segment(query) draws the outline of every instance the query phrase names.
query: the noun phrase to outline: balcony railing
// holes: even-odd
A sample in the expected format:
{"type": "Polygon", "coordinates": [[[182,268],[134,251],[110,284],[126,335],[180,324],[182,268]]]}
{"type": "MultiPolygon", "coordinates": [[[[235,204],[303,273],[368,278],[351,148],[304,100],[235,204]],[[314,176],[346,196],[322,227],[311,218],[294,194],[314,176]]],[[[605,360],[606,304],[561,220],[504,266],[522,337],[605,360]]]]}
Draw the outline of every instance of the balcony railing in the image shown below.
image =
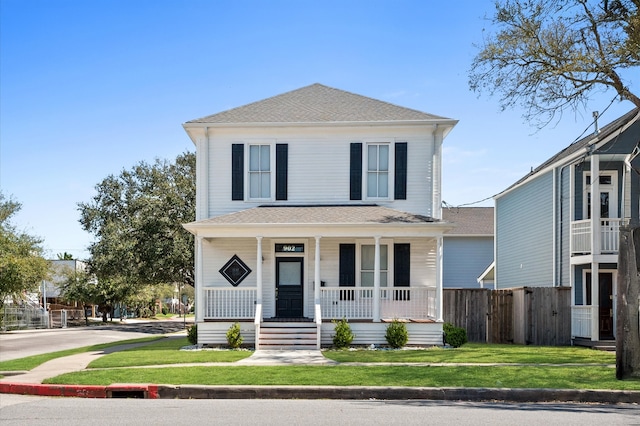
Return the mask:
{"type": "MultiPolygon", "coordinates": [[[[436,319],[436,288],[399,288],[380,288],[380,318],[387,319],[436,319]]],[[[321,288],[321,308],[323,318],[328,319],[374,319],[373,304],[374,289],[370,288],[354,287],[344,287],[340,288],[321,288]]]]}
{"type": "Polygon", "coordinates": [[[571,307],[572,312],[571,319],[571,333],[573,337],[591,338],[591,328],[593,307],[589,305],[575,305],[571,307]]]}
{"type": "MultiPolygon", "coordinates": [[[[616,218],[604,218],[600,220],[600,253],[618,253],[619,239],[619,230],[621,225],[624,224],[624,219],[616,218]]],[[[592,253],[591,234],[591,219],[576,221],[571,223],[572,255],[581,254],[600,254],[598,253],[592,253]]]]}

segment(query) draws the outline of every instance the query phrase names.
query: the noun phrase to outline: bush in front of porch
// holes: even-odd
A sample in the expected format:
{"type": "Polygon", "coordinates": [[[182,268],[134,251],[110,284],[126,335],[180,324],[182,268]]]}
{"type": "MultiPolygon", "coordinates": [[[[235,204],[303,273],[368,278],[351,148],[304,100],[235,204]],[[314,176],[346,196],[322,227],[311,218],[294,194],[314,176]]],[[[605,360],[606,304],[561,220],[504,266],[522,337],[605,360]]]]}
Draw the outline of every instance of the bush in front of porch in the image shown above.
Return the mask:
{"type": "Polygon", "coordinates": [[[355,337],[347,320],[344,318],[340,320],[333,320],[335,327],[335,333],[333,337],[333,343],[335,347],[340,349],[349,347],[355,337]]]}
{"type": "Polygon", "coordinates": [[[408,333],[407,328],[404,322],[399,321],[398,319],[395,319],[387,326],[386,331],[385,338],[387,342],[391,347],[396,349],[404,347],[408,341],[408,333]]]}

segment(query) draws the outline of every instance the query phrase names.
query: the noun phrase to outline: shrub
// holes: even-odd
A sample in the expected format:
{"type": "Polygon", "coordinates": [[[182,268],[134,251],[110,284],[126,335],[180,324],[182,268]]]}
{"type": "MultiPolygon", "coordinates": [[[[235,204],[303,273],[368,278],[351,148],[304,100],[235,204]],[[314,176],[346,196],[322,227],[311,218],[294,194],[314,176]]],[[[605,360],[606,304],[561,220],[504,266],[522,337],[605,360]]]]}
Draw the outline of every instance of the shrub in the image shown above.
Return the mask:
{"type": "Polygon", "coordinates": [[[226,334],[227,341],[230,347],[236,349],[234,348],[239,348],[243,341],[243,338],[241,334],[240,324],[236,322],[232,325],[231,325],[226,334]]]}
{"type": "Polygon", "coordinates": [[[345,318],[341,320],[335,320],[331,321],[335,324],[335,334],[333,337],[333,343],[335,347],[340,348],[345,348],[349,346],[353,340],[355,336],[352,332],[350,326],[345,318]]]}
{"type": "Polygon", "coordinates": [[[189,342],[193,345],[197,345],[197,325],[193,325],[188,328],[187,333],[187,337],[189,342]]]}
{"type": "Polygon", "coordinates": [[[455,348],[459,347],[463,345],[467,342],[467,334],[464,328],[457,327],[450,323],[443,324],[444,342],[450,345],[455,348]]]}
{"type": "Polygon", "coordinates": [[[161,310],[161,311],[163,315],[167,315],[168,314],[168,310],[167,307],[163,306],[161,310]]]}
{"type": "Polygon", "coordinates": [[[405,323],[395,319],[386,327],[386,333],[385,337],[388,344],[393,348],[400,348],[406,345],[408,338],[408,332],[405,323]]]}

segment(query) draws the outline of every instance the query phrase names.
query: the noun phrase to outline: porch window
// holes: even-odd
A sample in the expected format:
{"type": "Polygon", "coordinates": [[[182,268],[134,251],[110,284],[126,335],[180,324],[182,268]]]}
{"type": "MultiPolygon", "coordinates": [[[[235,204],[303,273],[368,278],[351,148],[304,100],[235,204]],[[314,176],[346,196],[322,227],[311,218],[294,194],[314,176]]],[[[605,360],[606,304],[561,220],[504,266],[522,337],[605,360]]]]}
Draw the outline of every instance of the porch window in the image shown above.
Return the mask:
{"type": "Polygon", "coordinates": [[[249,190],[250,198],[254,198],[267,199],[271,197],[271,164],[270,145],[250,145],[249,164],[249,190]]]}
{"type": "Polygon", "coordinates": [[[369,144],[367,147],[367,197],[372,198],[387,198],[389,195],[389,144],[369,144]]]}
{"type": "MultiPolygon", "coordinates": [[[[361,285],[363,287],[373,287],[374,285],[375,245],[361,245],[361,285]]],[[[380,245],[380,287],[387,287],[388,275],[388,245],[380,245]]]]}

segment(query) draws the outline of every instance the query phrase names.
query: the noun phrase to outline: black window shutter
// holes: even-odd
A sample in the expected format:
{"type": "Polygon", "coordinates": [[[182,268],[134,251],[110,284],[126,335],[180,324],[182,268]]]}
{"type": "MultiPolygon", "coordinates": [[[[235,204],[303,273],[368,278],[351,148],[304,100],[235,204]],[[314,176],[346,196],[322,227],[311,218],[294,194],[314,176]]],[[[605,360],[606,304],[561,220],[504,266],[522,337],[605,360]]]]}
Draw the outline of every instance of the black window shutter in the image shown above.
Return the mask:
{"type": "Polygon", "coordinates": [[[287,200],[288,174],[288,144],[276,144],[276,200],[287,200]]]}
{"type": "Polygon", "coordinates": [[[406,192],[407,186],[407,142],[395,143],[395,178],[394,199],[399,200],[406,200],[407,198],[406,192]]]}
{"type": "MultiPolygon", "coordinates": [[[[355,287],[356,281],[356,244],[340,244],[339,249],[339,287],[355,287]]],[[[351,289],[340,289],[340,300],[354,300],[355,290],[351,289]]]]}
{"type": "Polygon", "coordinates": [[[406,244],[394,244],[394,287],[410,287],[410,244],[406,244]]]}
{"type": "Polygon", "coordinates": [[[350,200],[362,200],[362,143],[351,143],[350,152],[350,200]]]}
{"type": "Polygon", "coordinates": [[[233,144],[232,147],[232,200],[244,200],[244,144],[233,144]]]}

